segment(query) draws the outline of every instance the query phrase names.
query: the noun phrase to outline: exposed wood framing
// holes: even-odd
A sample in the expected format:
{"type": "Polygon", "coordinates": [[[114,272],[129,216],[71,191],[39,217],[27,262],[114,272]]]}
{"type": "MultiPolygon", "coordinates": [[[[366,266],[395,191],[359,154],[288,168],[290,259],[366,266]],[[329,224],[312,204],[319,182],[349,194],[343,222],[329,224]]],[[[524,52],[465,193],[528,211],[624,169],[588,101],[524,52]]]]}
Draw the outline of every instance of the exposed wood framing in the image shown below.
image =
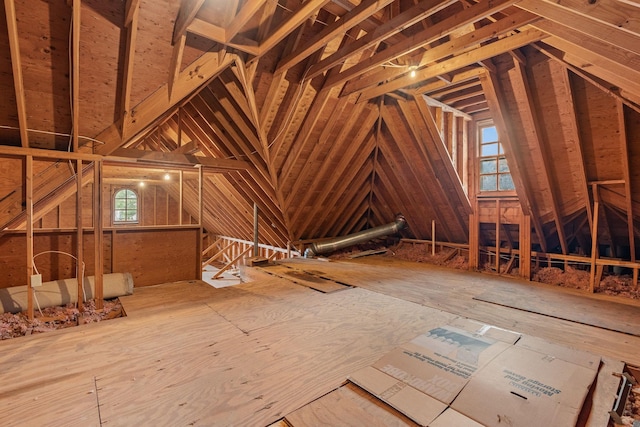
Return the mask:
{"type": "Polygon", "coordinates": [[[103,224],[103,209],[104,207],[102,185],[103,180],[102,178],[103,174],[102,161],[98,161],[94,163],[93,196],[93,220],[94,242],[94,274],[96,309],[103,309],[103,291],[104,257],[103,253],[104,249],[103,224]]]}
{"type": "Polygon", "coordinates": [[[80,105],[79,101],[80,97],[80,39],[81,17],[81,0],[73,0],[72,15],[72,65],[71,63],[72,72],[72,151],[77,152],[79,148],[79,129],[80,117],[79,113],[80,109],[80,105]]]}
{"type": "Polygon", "coordinates": [[[599,257],[598,242],[598,227],[600,206],[600,201],[598,184],[594,183],[592,185],[592,190],[594,203],[593,208],[593,220],[591,236],[592,243],[591,250],[591,263],[590,276],[589,291],[593,293],[599,284],[600,283],[596,283],[598,274],[596,274],[596,264],[599,257]]]}
{"type": "Polygon", "coordinates": [[[360,102],[421,82],[440,75],[445,74],[493,57],[502,53],[508,52],[526,45],[543,39],[548,36],[544,33],[535,29],[530,29],[521,32],[515,35],[505,37],[497,41],[483,46],[455,57],[416,71],[416,76],[406,75],[381,85],[363,90],[358,100],[360,102]]]}
{"type": "Polygon", "coordinates": [[[568,254],[568,247],[558,201],[559,197],[557,193],[556,183],[548,166],[551,164],[551,159],[544,136],[530,85],[526,67],[522,65],[519,61],[514,61],[515,70],[512,81],[515,91],[519,94],[519,98],[523,100],[523,112],[525,120],[533,127],[525,130],[529,135],[532,140],[542,159],[542,179],[547,187],[551,200],[550,205],[558,236],[561,248],[563,254],[568,254]]]}
{"type": "Polygon", "coordinates": [[[339,34],[345,33],[353,27],[357,25],[392,2],[392,0],[365,0],[353,9],[334,22],[328,25],[304,45],[288,55],[279,62],[276,73],[284,72],[322,48],[339,34]]]}
{"type": "MultiPolygon", "coordinates": [[[[392,79],[409,73],[409,67],[403,68],[389,68],[358,80],[353,80],[355,77],[402,56],[428,45],[436,40],[448,35],[469,24],[512,5],[516,1],[510,0],[502,0],[494,2],[483,1],[463,10],[440,22],[382,51],[327,80],[327,85],[336,85],[351,80],[345,87],[343,94],[349,94],[363,89],[378,82],[392,79]]],[[[428,65],[448,56],[457,50],[486,41],[537,19],[535,15],[527,13],[519,13],[469,33],[455,38],[448,42],[427,50],[413,65],[417,67],[428,65]]]]}
{"type": "Polygon", "coordinates": [[[27,313],[29,320],[33,320],[34,316],[33,295],[34,291],[32,287],[31,279],[34,272],[33,265],[34,250],[33,215],[33,208],[34,204],[33,193],[33,157],[28,155],[25,162],[25,180],[27,223],[26,240],[26,268],[27,290],[28,294],[27,299],[28,302],[27,313]]]}
{"type": "Polygon", "coordinates": [[[453,0],[447,0],[443,1],[435,0],[423,0],[415,6],[396,16],[390,19],[382,25],[357,40],[342,47],[332,54],[313,65],[310,69],[307,77],[311,79],[337,65],[344,61],[344,59],[362,52],[371,47],[376,45],[381,41],[395,34],[446,7],[453,3],[453,0]]]}
{"type": "Polygon", "coordinates": [[[174,44],[178,42],[181,37],[186,33],[187,29],[205,2],[205,0],[182,0],[179,12],[176,18],[174,27],[172,40],[174,44]]]}
{"type": "Polygon", "coordinates": [[[625,183],[625,203],[627,216],[628,236],[630,251],[630,258],[632,262],[636,262],[634,223],[634,219],[631,178],[630,164],[628,142],[626,129],[625,108],[621,101],[616,102],[621,155],[622,159],[621,166],[625,183]]]}
{"type": "Polygon", "coordinates": [[[502,106],[506,105],[499,81],[496,75],[490,72],[486,72],[480,79],[491,110],[494,123],[498,131],[508,159],[511,173],[522,208],[524,215],[530,215],[532,221],[541,246],[546,253],[547,251],[546,237],[539,219],[539,215],[532,202],[530,186],[526,181],[523,172],[524,168],[521,157],[515,150],[515,139],[510,125],[510,121],[503,112],[502,106]]]}
{"type": "Polygon", "coordinates": [[[76,181],[77,185],[76,190],[76,220],[77,234],[76,271],[76,275],[78,282],[77,287],[78,291],[77,296],[77,306],[80,311],[83,311],[85,294],[84,289],[84,248],[83,241],[84,237],[83,228],[83,217],[82,213],[83,209],[83,173],[82,160],[76,160],[76,181]]]}
{"type": "Polygon", "coordinates": [[[29,143],[27,119],[23,77],[22,71],[21,58],[14,0],[5,0],[4,2],[8,33],[15,94],[17,107],[21,141],[22,147],[29,147],[29,143]]]}

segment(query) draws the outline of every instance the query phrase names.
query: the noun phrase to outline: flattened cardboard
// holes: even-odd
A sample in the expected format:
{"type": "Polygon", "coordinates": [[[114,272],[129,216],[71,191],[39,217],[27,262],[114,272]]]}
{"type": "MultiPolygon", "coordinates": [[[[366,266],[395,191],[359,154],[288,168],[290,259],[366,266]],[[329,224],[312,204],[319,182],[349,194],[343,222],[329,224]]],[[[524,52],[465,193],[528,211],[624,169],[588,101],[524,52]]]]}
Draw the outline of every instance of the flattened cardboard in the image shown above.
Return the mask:
{"type": "MultiPolygon", "coordinates": [[[[528,427],[565,426],[575,425],[586,395],[595,378],[597,370],[578,365],[553,356],[516,345],[504,351],[489,363],[471,379],[450,407],[487,426],[502,427],[506,425],[513,427],[524,426],[528,427]]],[[[569,355],[568,350],[564,352],[565,359],[569,355]]]]}
{"type": "Polygon", "coordinates": [[[483,425],[448,407],[440,416],[438,416],[435,420],[429,424],[429,427],[484,427],[483,425]]]}
{"type": "Polygon", "coordinates": [[[440,402],[396,379],[372,367],[367,367],[349,376],[349,380],[399,411],[406,415],[419,424],[423,426],[427,426],[447,408],[447,405],[440,402]]]}
{"type": "Polygon", "coordinates": [[[515,344],[521,338],[521,334],[516,332],[479,322],[467,318],[459,317],[448,323],[448,325],[470,332],[475,335],[481,336],[510,344],[515,344]]]}
{"type": "Polygon", "coordinates": [[[426,334],[419,336],[410,342],[393,350],[375,363],[373,367],[448,405],[453,400],[475,372],[511,345],[475,334],[449,325],[433,329],[426,334]]]}

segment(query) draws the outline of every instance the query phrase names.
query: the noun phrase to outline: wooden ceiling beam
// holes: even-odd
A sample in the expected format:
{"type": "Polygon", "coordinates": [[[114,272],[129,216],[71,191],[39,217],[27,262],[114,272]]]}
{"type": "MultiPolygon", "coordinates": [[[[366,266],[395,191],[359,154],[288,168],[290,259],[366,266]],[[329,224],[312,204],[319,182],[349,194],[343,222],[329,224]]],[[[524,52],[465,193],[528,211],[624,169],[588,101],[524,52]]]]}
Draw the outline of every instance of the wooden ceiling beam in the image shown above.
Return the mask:
{"type": "Polygon", "coordinates": [[[169,98],[171,99],[173,96],[173,87],[179,76],[181,67],[185,44],[186,44],[186,35],[182,35],[174,45],[172,52],[171,60],[169,68],[169,75],[167,84],[168,86],[169,98]]]}
{"type": "Polygon", "coordinates": [[[351,43],[342,47],[332,54],[315,64],[309,69],[308,78],[313,78],[343,62],[348,58],[362,52],[368,48],[377,44],[391,36],[398,33],[425,18],[439,11],[452,4],[458,0],[423,0],[417,5],[390,19],[373,31],[368,33],[351,43]]]}
{"type": "Polygon", "coordinates": [[[237,13],[225,30],[225,38],[228,40],[232,40],[249,21],[260,9],[265,4],[264,0],[248,0],[237,13]]]}
{"type": "MultiPolygon", "coordinates": [[[[404,41],[391,46],[368,59],[360,62],[337,75],[327,80],[326,85],[332,86],[341,84],[362,74],[402,56],[408,54],[450,34],[463,27],[510,6],[518,0],[502,0],[492,1],[484,0],[447,18],[408,38],[404,41]]],[[[533,21],[539,17],[527,12],[518,13],[492,24],[482,27],[471,33],[464,34],[438,46],[426,50],[419,62],[411,65],[419,67],[423,66],[456,53],[461,49],[486,41],[533,21]]],[[[370,75],[369,79],[355,80],[352,85],[346,84],[343,94],[352,93],[383,80],[374,81],[375,77],[370,75]]],[[[391,68],[391,75],[386,78],[394,78],[411,71],[407,68],[391,68]]]]}
{"type": "Polygon", "coordinates": [[[544,43],[534,43],[533,47],[548,57],[561,65],[568,71],[570,71],[580,77],[597,87],[604,92],[619,100],[628,107],[640,114],[640,106],[629,99],[623,96],[622,91],[617,87],[613,87],[608,83],[600,78],[584,70],[577,65],[573,65],[566,60],[563,52],[555,48],[544,43]]]}
{"type": "Polygon", "coordinates": [[[228,40],[226,37],[226,32],[224,28],[215,25],[198,18],[195,18],[188,27],[188,32],[208,39],[232,48],[257,56],[262,55],[265,51],[261,49],[257,42],[240,36],[235,36],[235,41],[228,40]]]}
{"type": "Polygon", "coordinates": [[[331,0],[308,0],[297,10],[279,27],[264,40],[260,44],[260,50],[262,53],[270,51],[272,48],[305,22],[309,18],[314,15],[331,0]]]}
{"type": "Polygon", "coordinates": [[[302,47],[301,47],[282,59],[277,66],[276,73],[280,72],[284,72],[312,54],[314,52],[322,48],[339,35],[345,34],[352,28],[393,2],[393,0],[364,0],[360,4],[332,23],[327,26],[302,47]]]}
{"type": "Polygon", "coordinates": [[[539,213],[532,202],[530,184],[526,180],[523,171],[524,166],[521,157],[514,149],[516,138],[511,127],[509,119],[504,112],[508,104],[504,96],[497,76],[493,73],[487,71],[480,78],[493,120],[500,136],[500,142],[503,144],[518,197],[520,203],[524,214],[530,216],[541,247],[543,252],[547,252],[547,247],[546,236],[540,220],[539,213]]]}
{"type": "Polygon", "coordinates": [[[250,164],[244,161],[228,159],[214,158],[202,156],[197,156],[172,152],[146,151],[133,149],[119,148],[112,155],[105,158],[105,160],[123,162],[130,161],[138,163],[162,164],[180,166],[202,166],[214,170],[224,171],[235,170],[249,170],[250,164]]]}
{"type": "Polygon", "coordinates": [[[175,22],[173,31],[172,42],[174,44],[178,42],[180,38],[184,35],[206,0],[182,0],[175,22]]]}
{"type": "Polygon", "coordinates": [[[565,52],[576,55],[584,59],[589,60],[595,65],[605,68],[615,64],[623,70],[625,79],[634,82],[640,81],[640,55],[633,53],[621,48],[609,41],[605,42],[576,31],[566,26],[552,21],[542,20],[531,25],[555,37],[548,38],[545,42],[565,52]]]}
{"type": "Polygon", "coordinates": [[[13,76],[14,88],[16,99],[19,127],[22,147],[29,148],[29,141],[27,120],[26,105],[24,90],[24,86],[21,62],[21,56],[19,44],[19,37],[17,27],[17,21],[14,0],[5,0],[4,2],[9,41],[9,46],[13,76]]]}
{"type": "MultiPolygon", "coordinates": [[[[130,103],[133,75],[134,62],[136,46],[138,26],[139,6],[139,0],[131,0],[127,2],[125,13],[126,14],[125,23],[125,29],[127,36],[125,48],[123,74],[122,75],[122,88],[120,112],[122,118],[121,122],[123,126],[126,124],[125,117],[130,113],[130,103]]],[[[120,131],[124,134],[125,130],[120,131]]]]}
{"type": "Polygon", "coordinates": [[[486,71],[479,67],[475,67],[452,75],[451,79],[443,80],[438,79],[436,80],[420,82],[422,84],[417,84],[414,90],[414,93],[421,93],[432,97],[436,97],[444,93],[448,93],[450,91],[455,91],[466,87],[479,84],[478,76],[486,71]]]}
{"type": "Polygon", "coordinates": [[[560,3],[551,2],[543,0],[521,0],[515,5],[518,7],[572,29],[587,37],[597,39],[609,45],[614,43],[616,47],[623,48],[640,56],[640,35],[629,32],[622,28],[624,24],[608,22],[606,24],[601,21],[596,19],[593,13],[596,9],[591,8],[589,14],[583,14],[579,13],[570,6],[566,5],[564,1],[560,3]]]}
{"type": "Polygon", "coordinates": [[[393,91],[424,81],[442,74],[446,74],[462,68],[507,52],[546,38],[548,35],[537,29],[527,29],[517,34],[506,37],[455,57],[430,66],[426,68],[417,70],[415,78],[407,75],[378,86],[366,89],[361,94],[357,102],[362,102],[393,91]]]}
{"type": "MultiPolygon", "coordinates": [[[[638,4],[637,0],[598,0],[594,2],[579,0],[563,0],[559,3],[563,12],[567,11],[567,15],[572,17],[576,14],[599,22],[628,33],[636,34],[640,34],[640,22],[636,19],[628,19],[633,16],[637,16],[638,9],[638,4]]],[[[556,5],[555,1],[545,0],[545,3],[550,3],[556,5]]]]}
{"type": "Polygon", "coordinates": [[[526,68],[518,61],[514,61],[514,70],[510,75],[513,88],[518,98],[522,100],[522,107],[520,110],[523,117],[524,130],[533,143],[542,161],[542,180],[547,189],[551,199],[550,203],[552,214],[561,248],[563,254],[568,254],[569,250],[559,206],[559,197],[556,182],[553,177],[549,167],[553,160],[547,148],[547,141],[543,140],[544,133],[540,125],[541,121],[536,109],[535,102],[527,74],[526,68]],[[529,126],[525,125],[529,122],[529,126]]]}

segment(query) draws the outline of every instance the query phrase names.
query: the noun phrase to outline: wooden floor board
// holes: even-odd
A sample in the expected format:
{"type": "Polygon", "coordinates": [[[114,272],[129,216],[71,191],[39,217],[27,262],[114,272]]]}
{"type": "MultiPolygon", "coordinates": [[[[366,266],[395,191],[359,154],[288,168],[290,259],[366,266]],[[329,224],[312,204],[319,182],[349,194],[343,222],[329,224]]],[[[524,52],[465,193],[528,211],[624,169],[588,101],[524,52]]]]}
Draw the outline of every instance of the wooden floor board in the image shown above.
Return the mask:
{"type": "MultiPolygon", "coordinates": [[[[174,283],[136,289],[133,295],[121,299],[128,317],[65,330],[0,342],[0,408],[11,408],[2,423],[21,425],[45,424],[62,425],[73,416],[84,417],[82,425],[98,425],[96,397],[100,402],[100,415],[103,425],[208,425],[219,426],[270,425],[343,385],[350,374],[372,363],[397,346],[430,329],[464,316],[602,355],[609,375],[621,366],[619,360],[640,364],[640,338],[473,300],[474,295],[491,288],[493,279],[419,266],[383,261],[378,264],[369,256],[356,263],[295,262],[296,269],[309,269],[357,286],[332,293],[320,293],[283,279],[263,276],[255,282],[218,290],[200,281],[174,283]],[[33,403],[34,390],[42,393],[38,404],[33,403]],[[43,422],[50,413],[58,415],[51,423],[43,422]],[[78,402],[72,410],[61,408],[78,402]]],[[[606,413],[612,383],[603,379],[597,397],[598,414],[606,413]]]]}

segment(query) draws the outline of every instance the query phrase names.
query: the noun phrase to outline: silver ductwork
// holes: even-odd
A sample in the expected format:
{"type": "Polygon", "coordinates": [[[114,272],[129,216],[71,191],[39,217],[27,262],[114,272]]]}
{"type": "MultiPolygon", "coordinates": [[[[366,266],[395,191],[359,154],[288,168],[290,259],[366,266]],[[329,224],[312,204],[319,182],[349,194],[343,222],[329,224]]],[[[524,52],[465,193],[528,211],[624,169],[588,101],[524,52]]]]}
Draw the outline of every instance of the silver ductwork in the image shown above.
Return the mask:
{"type": "Polygon", "coordinates": [[[398,215],[395,221],[391,223],[344,236],[320,242],[313,243],[310,247],[305,250],[304,256],[308,257],[331,252],[357,244],[366,242],[372,239],[394,234],[408,226],[406,220],[402,215],[398,215]]]}

